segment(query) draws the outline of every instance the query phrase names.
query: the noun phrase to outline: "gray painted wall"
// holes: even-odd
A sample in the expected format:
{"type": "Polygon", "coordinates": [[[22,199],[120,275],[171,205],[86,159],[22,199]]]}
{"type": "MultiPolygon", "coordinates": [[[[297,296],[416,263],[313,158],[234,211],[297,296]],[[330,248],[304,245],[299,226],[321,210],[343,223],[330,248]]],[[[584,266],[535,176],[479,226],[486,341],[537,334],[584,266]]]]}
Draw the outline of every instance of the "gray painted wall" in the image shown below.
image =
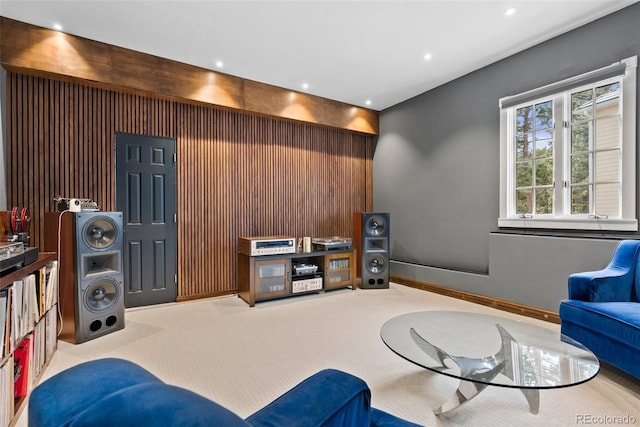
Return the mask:
{"type": "MultiPolygon", "coordinates": [[[[374,211],[391,213],[391,273],[461,290],[556,311],[559,300],[566,297],[566,276],[572,272],[598,269],[606,265],[619,235],[597,235],[560,237],[546,236],[542,233],[502,234],[497,225],[499,210],[499,99],[589,71],[640,53],[640,2],[622,10],[460,78],[381,112],[379,136],[374,157],[374,211]]],[[[622,237],[639,238],[640,233],[631,233],[622,237]]]]}

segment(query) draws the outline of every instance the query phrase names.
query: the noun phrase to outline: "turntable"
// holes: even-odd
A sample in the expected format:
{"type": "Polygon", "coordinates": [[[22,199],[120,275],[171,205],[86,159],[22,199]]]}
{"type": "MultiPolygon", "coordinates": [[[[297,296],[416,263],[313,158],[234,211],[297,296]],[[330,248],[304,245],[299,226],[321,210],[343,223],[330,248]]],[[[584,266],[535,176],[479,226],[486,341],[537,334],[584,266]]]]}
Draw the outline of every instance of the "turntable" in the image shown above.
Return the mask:
{"type": "Polygon", "coordinates": [[[38,257],[38,248],[25,247],[22,242],[0,242],[0,275],[3,275],[8,272],[32,263],[36,261],[38,257]]]}
{"type": "Polygon", "coordinates": [[[314,250],[318,250],[322,251],[329,250],[339,250],[350,249],[352,246],[352,239],[344,237],[336,236],[330,237],[321,237],[312,239],[312,245],[314,250]]]}

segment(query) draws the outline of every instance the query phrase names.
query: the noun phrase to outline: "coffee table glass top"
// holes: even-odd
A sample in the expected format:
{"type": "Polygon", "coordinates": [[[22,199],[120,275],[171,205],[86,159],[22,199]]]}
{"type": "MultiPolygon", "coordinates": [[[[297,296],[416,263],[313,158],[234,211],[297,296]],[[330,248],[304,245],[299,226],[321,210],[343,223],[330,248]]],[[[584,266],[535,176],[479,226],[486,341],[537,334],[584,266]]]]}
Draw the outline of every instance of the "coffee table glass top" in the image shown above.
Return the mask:
{"type": "Polygon", "coordinates": [[[442,311],[426,311],[401,315],[386,322],[381,329],[381,338],[391,350],[407,360],[427,369],[462,380],[490,385],[526,389],[539,389],[564,387],[582,383],[595,377],[600,369],[598,359],[581,344],[550,329],[506,318],[466,312],[442,311]]]}

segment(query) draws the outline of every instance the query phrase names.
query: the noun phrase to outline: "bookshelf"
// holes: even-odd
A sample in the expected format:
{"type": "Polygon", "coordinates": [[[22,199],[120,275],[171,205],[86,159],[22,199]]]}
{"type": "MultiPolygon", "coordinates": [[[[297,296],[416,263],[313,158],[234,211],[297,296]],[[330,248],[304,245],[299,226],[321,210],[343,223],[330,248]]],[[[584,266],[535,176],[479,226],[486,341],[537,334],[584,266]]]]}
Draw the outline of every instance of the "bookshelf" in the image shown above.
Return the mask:
{"type": "Polygon", "coordinates": [[[57,271],[56,254],[52,252],[40,253],[35,262],[0,277],[0,427],[13,426],[26,405],[29,393],[46,368],[57,347],[57,271]]]}

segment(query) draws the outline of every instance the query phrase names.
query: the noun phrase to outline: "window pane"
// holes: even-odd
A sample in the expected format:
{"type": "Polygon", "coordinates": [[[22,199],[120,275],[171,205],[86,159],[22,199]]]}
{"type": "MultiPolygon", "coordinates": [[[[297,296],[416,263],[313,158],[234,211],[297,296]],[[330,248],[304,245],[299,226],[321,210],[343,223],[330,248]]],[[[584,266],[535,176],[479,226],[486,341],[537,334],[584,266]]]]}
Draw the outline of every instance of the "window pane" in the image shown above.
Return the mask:
{"type": "Polygon", "coordinates": [[[619,213],[620,193],[619,184],[595,184],[595,213],[601,215],[618,215],[619,213]]]}
{"type": "Polygon", "coordinates": [[[593,90],[591,89],[571,94],[571,101],[572,121],[577,121],[586,120],[593,117],[593,90]]]}
{"type": "Polygon", "coordinates": [[[532,214],[532,189],[522,189],[520,190],[516,190],[516,203],[517,201],[516,212],[518,214],[532,214]]]}
{"type": "Polygon", "coordinates": [[[596,117],[601,117],[605,115],[618,115],[620,102],[619,91],[620,86],[618,81],[615,83],[595,88],[596,104],[596,117]]]}
{"type": "Polygon", "coordinates": [[[553,156],[553,139],[536,139],[536,158],[549,157],[553,156]]]}
{"type": "Polygon", "coordinates": [[[520,187],[531,186],[533,182],[533,169],[532,162],[528,161],[530,162],[525,162],[517,163],[516,168],[516,187],[520,187]]]}
{"type": "Polygon", "coordinates": [[[576,186],[572,187],[571,194],[571,214],[589,214],[589,195],[588,186],[576,186]]]}
{"type": "Polygon", "coordinates": [[[619,150],[613,150],[611,151],[596,152],[595,155],[594,181],[599,183],[606,182],[619,182],[620,176],[620,171],[619,150]]]}
{"type": "Polygon", "coordinates": [[[547,101],[547,102],[536,104],[535,109],[535,123],[536,129],[544,129],[553,127],[553,120],[552,101],[547,101]]]}
{"type": "Polygon", "coordinates": [[[542,130],[537,130],[536,133],[536,139],[541,139],[539,140],[546,139],[552,139],[553,137],[552,129],[546,129],[542,130]]]}
{"type": "Polygon", "coordinates": [[[535,162],[536,166],[536,185],[553,185],[553,159],[546,159],[544,160],[539,160],[535,162]]]}
{"type": "Polygon", "coordinates": [[[589,123],[582,123],[584,124],[575,125],[571,127],[571,152],[574,153],[585,152],[589,150],[589,123]]]}
{"type": "Polygon", "coordinates": [[[527,134],[518,135],[516,139],[516,156],[518,161],[527,159],[531,158],[533,148],[532,139],[532,133],[525,133],[527,134]]]}
{"type": "Polygon", "coordinates": [[[571,183],[574,184],[583,183],[587,183],[589,179],[589,154],[584,154],[582,155],[575,155],[571,157],[571,183]]]}
{"type": "Polygon", "coordinates": [[[518,134],[528,132],[532,130],[533,126],[533,110],[532,106],[527,106],[516,109],[516,130],[518,134]]]}
{"type": "Polygon", "coordinates": [[[595,149],[599,150],[611,148],[618,148],[620,145],[620,135],[619,116],[614,116],[612,117],[605,117],[600,119],[596,119],[595,124],[595,149]]]}
{"type": "Polygon", "coordinates": [[[536,214],[551,214],[553,211],[553,188],[542,188],[535,190],[536,202],[536,214]]]}

